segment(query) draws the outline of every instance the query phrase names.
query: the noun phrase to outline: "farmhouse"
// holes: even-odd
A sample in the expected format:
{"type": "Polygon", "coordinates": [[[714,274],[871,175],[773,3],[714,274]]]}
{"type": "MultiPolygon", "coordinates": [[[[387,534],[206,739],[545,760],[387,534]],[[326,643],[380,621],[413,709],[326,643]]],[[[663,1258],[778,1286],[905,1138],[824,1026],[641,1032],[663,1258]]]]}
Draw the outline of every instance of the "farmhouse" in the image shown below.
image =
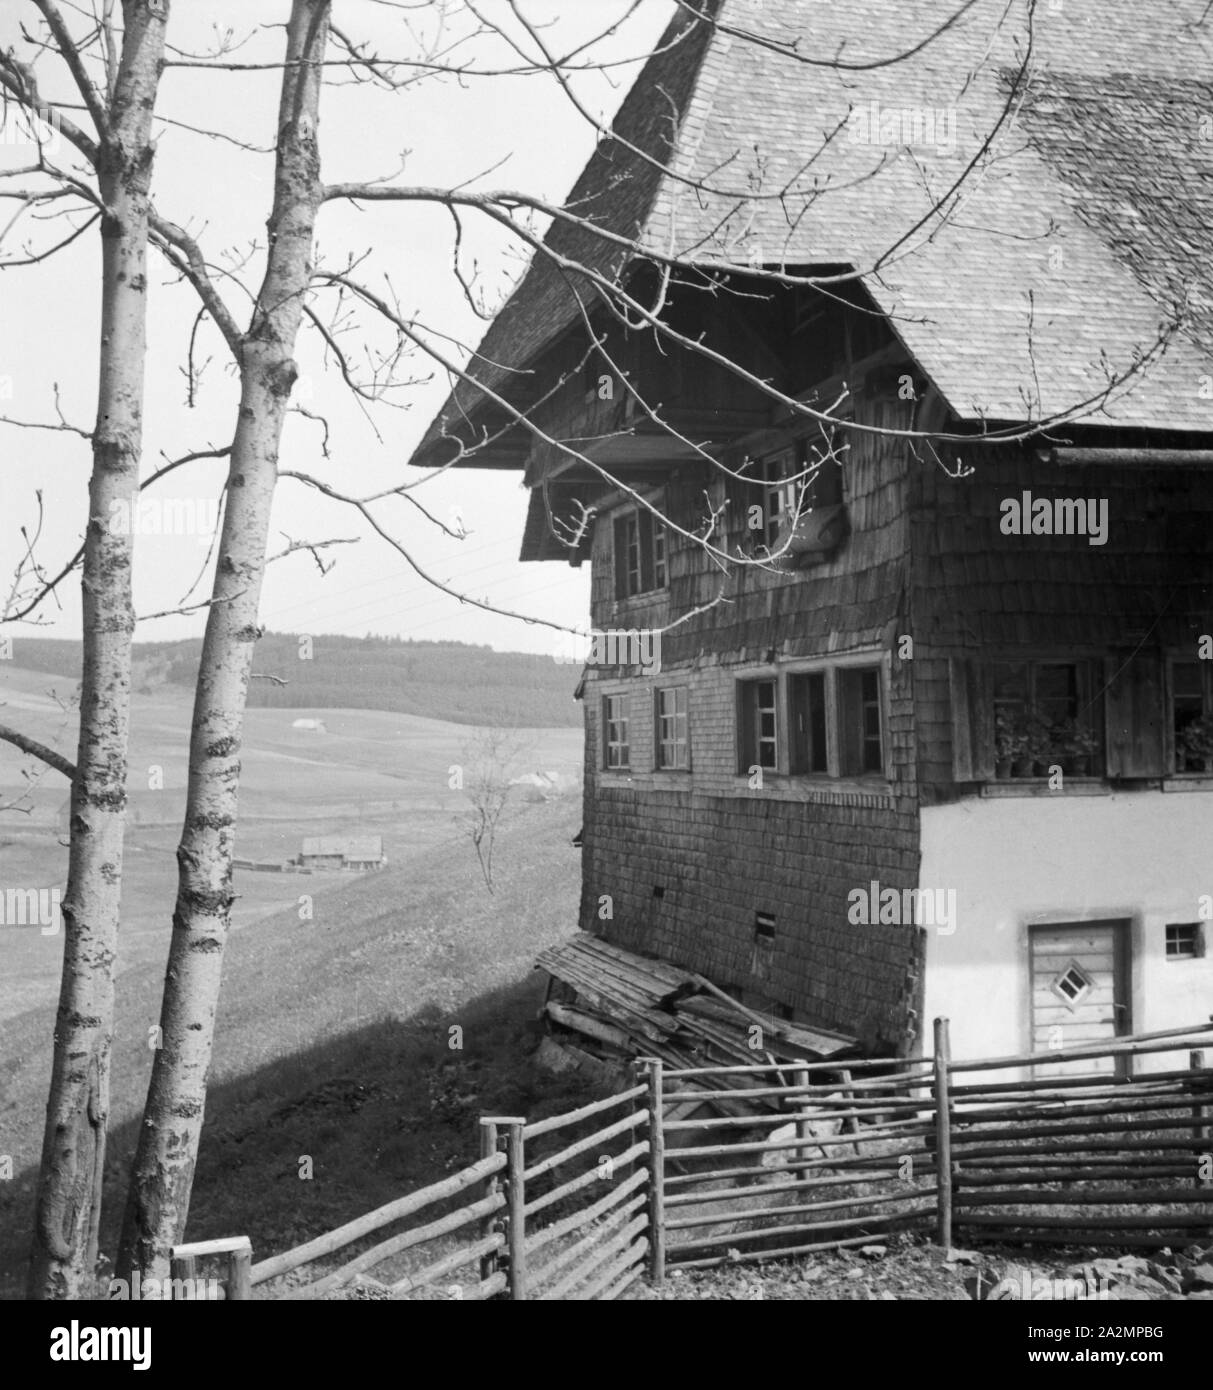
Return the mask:
{"type": "Polygon", "coordinates": [[[364,871],[381,869],[386,865],[381,836],[359,836],[353,837],[321,836],[304,838],[298,862],[301,867],[316,869],[340,869],[364,871]]]}
{"type": "Polygon", "coordinates": [[[1213,883],[1213,415],[1203,394],[1213,346],[1213,147],[1200,139],[1208,101],[1203,56],[1185,34],[1201,4],[1110,8],[1097,0],[1033,7],[980,0],[953,22],[955,4],[851,0],[703,0],[683,6],[606,132],[547,238],[412,461],[521,470],[531,494],[521,558],[590,566],[593,630],[661,633],[659,665],[587,663],[581,684],[587,736],[581,928],[620,950],[699,974],[750,1007],[901,1055],[929,1047],[930,1018],[947,1014],[958,1055],[1006,1055],[1196,1022],[1213,1012],[1213,883]],[[955,110],[955,140],[911,149],[846,136],[852,111],[955,110]],[[1006,500],[1084,501],[1085,525],[1002,527],[1006,500]],[[848,912],[876,884],[889,901],[946,903],[947,932],[914,913],[848,912]],[[804,59],[846,52],[845,71],[804,59]]]}

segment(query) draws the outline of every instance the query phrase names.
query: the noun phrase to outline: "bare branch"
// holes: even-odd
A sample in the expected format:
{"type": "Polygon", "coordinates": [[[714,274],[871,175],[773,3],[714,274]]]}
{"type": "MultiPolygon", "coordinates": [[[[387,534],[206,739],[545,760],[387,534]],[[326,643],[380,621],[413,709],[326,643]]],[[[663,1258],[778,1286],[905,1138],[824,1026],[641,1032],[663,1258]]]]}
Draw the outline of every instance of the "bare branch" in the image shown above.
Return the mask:
{"type": "Polygon", "coordinates": [[[76,766],[61,754],[34,739],[22,734],[6,725],[0,723],[0,740],[10,743],[27,754],[36,758],[63,775],[70,781],[74,779],[76,774],[76,766]]]}

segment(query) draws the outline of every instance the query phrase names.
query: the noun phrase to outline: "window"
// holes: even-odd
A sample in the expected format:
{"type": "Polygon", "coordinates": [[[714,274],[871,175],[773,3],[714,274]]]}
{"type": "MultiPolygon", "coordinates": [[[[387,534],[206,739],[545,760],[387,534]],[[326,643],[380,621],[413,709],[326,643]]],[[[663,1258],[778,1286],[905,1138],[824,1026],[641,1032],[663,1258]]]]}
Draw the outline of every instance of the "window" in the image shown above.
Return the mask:
{"type": "Polygon", "coordinates": [[[858,776],[884,773],[883,730],[880,669],[875,667],[841,669],[837,672],[840,737],[840,770],[843,775],[858,776]]]}
{"type": "Polygon", "coordinates": [[[1097,696],[1103,683],[1094,679],[1092,662],[1040,660],[994,662],[992,667],[993,729],[995,773],[999,777],[1025,778],[1045,775],[1046,768],[1055,764],[1071,775],[1102,774],[1102,702],[1097,696]]]}
{"type": "Polygon", "coordinates": [[[1203,943],[1200,923],[1185,923],[1183,924],[1167,924],[1165,928],[1165,954],[1167,959],[1191,959],[1203,956],[1203,943]]]}
{"type": "Polygon", "coordinates": [[[886,752],[883,665],[841,664],[766,678],[737,681],[739,772],[746,774],[753,767],[794,776],[860,778],[886,775],[886,752]]]}
{"type": "Polygon", "coordinates": [[[653,580],[654,587],[659,588],[667,587],[666,557],[666,534],[665,527],[660,523],[653,520],[652,534],[653,580]]]}
{"type": "Polygon", "coordinates": [[[779,552],[781,558],[798,567],[824,559],[835,550],[849,531],[843,506],[842,458],[848,446],[842,429],[825,425],[814,437],[798,440],[756,461],[746,461],[738,472],[751,481],[740,490],[740,543],[749,553],[779,552]]]}
{"type": "Polygon", "coordinates": [[[1071,1009],[1094,988],[1094,982],[1076,961],[1071,961],[1064,971],[1052,982],[1051,988],[1071,1009]]]}
{"type": "Polygon", "coordinates": [[[828,774],[826,695],[826,672],[819,672],[791,675],[788,681],[789,727],[791,744],[789,769],[794,774],[828,774]]]}
{"type": "Polygon", "coordinates": [[[804,505],[809,509],[837,506],[843,502],[842,474],[841,461],[848,447],[845,430],[823,425],[820,436],[810,443],[806,467],[816,467],[806,490],[804,505]]]}
{"type": "Polygon", "coordinates": [[[614,565],[615,599],[621,599],[668,586],[667,544],[664,526],[648,510],[635,510],[615,519],[614,525],[614,565]]]}
{"type": "Polygon", "coordinates": [[[604,696],[603,704],[604,767],[608,770],[629,770],[630,763],[628,696],[624,694],[604,696]]]}
{"type": "Polygon", "coordinates": [[[777,683],[774,678],[742,682],[740,686],[740,722],[741,772],[747,772],[755,766],[772,771],[778,770],[778,728],[777,683]]]}
{"type": "Polygon", "coordinates": [[[1213,772],[1213,663],[1198,661],[1174,661],[1171,665],[1171,714],[1174,745],[1174,770],[1179,773],[1213,772]]]}
{"type": "Polygon", "coordinates": [[[761,481],[761,502],[763,518],[762,542],[767,549],[775,550],[785,538],[798,512],[800,499],[801,483],[794,480],[799,470],[797,450],[789,448],[762,461],[759,466],[759,477],[761,481]]]}
{"type": "Polygon", "coordinates": [[[656,690],[655,724],[657,740],[656,760],[658,769],[673,770],[689,770],[688,687],[671,687],[656,690]]]}

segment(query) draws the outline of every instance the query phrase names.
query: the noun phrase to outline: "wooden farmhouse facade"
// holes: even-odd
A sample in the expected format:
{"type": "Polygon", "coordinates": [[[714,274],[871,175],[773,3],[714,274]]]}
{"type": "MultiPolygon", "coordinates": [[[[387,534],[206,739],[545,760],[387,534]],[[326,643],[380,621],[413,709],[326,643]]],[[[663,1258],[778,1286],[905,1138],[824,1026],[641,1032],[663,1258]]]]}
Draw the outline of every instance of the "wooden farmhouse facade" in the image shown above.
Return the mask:
{"type": "Polygon", "coordinates": [[[520,469],[531,492],[522,558],[592,566],[591,629],[634,637],[597,643],[580,684],[586,731],[581,927],[619,946],[704,974],[749,1006],[903,1055],[929,1044],[930,1018],[947,1014],[957,1054],[1009,1054],[1196,1022],[1213,1013],[1213,306],[1213,138],[1202,138],[1199,65],[1178,37],[1188,5],[1157,13],[1069,0],[1062,13],[982,3],[936,34],[953,5],[910,5],[893,38],[870,0],[724,0],[681,8],[569,198],[579,221],[557,221],[413,461],[520,469]],[[853,69],[805,66],[803,54],[845,54],[853,69]],[[922,41],[922,51],[897,64],[872,61],[922,41]]]}

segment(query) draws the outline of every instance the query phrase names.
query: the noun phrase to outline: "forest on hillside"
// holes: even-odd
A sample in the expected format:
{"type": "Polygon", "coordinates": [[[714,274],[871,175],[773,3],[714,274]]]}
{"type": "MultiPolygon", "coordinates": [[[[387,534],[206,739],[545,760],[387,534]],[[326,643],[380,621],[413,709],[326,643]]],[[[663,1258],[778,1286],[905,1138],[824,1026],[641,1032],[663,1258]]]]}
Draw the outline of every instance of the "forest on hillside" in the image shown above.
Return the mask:
{"type": "MultiPolygon", "coordinates": [[[[541,655],[497,652],[486,646],[377,636],[300,635],[267,632],[258,643],[249,707],[378,709],[477,725],[503,722],[513,726],[556,727],[580,725],[582,712],[573,697],[578,671],[541,655]]],[[[166,684],[190,689],[194,685],[201,649],[200,638],[169,642],[147,642],[135,644],[133,674],[136,691],[148,692],[166,684]]],[[[23,667],[78,680],[82,658],[79,641],[23,637],[13,643],[12,662],[23,667]]]]}

